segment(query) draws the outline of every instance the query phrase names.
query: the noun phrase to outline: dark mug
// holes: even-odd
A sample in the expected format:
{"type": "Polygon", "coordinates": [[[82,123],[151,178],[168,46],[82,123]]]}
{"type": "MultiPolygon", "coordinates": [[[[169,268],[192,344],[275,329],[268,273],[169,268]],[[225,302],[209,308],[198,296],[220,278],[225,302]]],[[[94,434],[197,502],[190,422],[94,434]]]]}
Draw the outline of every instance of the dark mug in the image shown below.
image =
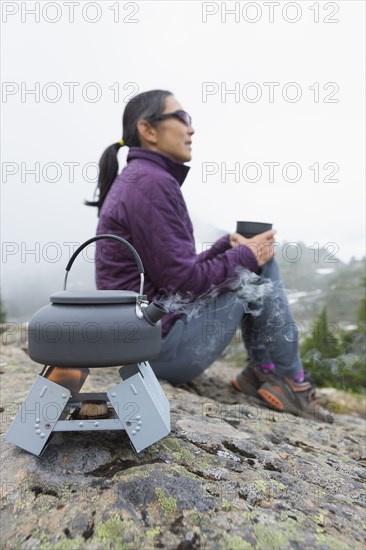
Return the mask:
{"type": "Polygon", "coordinates": [[[236,227],[236,232],[247,238],[251,238],[259,234],[272,229],[272,224],[268,223],[255,222],[245,221],[238,221],[236,227]]]}

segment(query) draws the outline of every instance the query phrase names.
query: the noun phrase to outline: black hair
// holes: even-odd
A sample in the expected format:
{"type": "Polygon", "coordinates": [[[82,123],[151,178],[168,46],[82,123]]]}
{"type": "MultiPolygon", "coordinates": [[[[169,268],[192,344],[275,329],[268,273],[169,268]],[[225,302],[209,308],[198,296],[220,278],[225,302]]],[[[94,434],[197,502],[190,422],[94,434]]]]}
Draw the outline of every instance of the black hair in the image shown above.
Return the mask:
{"type": "MultiPolygon", "coordinates": [[[[141,147],[139,136],[137,130],[137,125],[138,121],[144,119],[148,120],[160,115],[163,111],[165,107],[165,98],[174,94],[165,90],[152,90],[150,91],[141,93],[131,98],[127,104],[124,111],[122,123],[124,144],[130,147],[141,147]]],[[[119,167],[117,155],[122,143],[117,142],[106,148],[101,157],[99,163],[99,169],[98,182],[94,197],[98,192],[98,199],[93,201],[85,201],[84,204],[88,206],[94,206],[98,208],[98,214],[112,184],[117,176],[119,167]]],[[[149,122],[154,125],[153,121],[149,122]]]]}

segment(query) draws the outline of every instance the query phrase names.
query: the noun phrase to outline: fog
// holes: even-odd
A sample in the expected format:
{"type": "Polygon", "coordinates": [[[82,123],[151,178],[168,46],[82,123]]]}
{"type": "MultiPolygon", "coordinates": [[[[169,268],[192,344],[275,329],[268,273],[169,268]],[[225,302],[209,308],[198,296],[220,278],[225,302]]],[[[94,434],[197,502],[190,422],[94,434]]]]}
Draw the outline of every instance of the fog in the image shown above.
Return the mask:
{"type": "MultiPolygon", "coordinates": [[[[96,165],[104,149],[122,136],[121,117],[126,101],[136,93],[156,88],[171,90],[193,118],[194,129],[191,168],[182,190],[194,223],[197,249],[226,232],[234,232],[237,219],[273,222],[279,241],[304,242],[310,246],[328,247],[343,261],[364,256],[364,149],[364,27],[365,3],[357,1],[320,2],[107,2],[75,2],[73,15],[67,2],[51,2],[45,12],[43,2],[2,2],[2,247],[2,297],[13,318],[27,318],[35,302],[47,303],[49,294],[62,288],[65,264],[76,245],[96,234],[96,211],[83,205],[84,198],[92,199],[96,178],[96,165]]],[[[94,285],[93,250],[78,261],[70,278],[70,289],[94,285]]],[[[120,167],[124,166],[128,148],[120,150],[120,167]]]]}

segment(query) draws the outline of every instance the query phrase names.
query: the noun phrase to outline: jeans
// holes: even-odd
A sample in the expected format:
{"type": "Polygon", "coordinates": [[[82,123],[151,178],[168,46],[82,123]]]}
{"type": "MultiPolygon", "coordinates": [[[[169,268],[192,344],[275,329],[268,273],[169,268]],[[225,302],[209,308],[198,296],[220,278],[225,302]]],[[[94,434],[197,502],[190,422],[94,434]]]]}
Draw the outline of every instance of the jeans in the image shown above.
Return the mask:
{"type": "Polygon", "coordinates": [[[160,355],[154,360],[150,361],[151,366],[157,377],[164,379],[175,385],[187,382],[199,375],[215,361],[223,352],[240,328],[243,341],[250,361],[262,364],[272,363],[276,364],[276,374],[282,377],[295,375],[303,369],[298,350],[298,330],[291,314],[285,290],[276,261],[272,259],[261,268],[260,277],[245,270],[250,283],[203,300],[197,313],[192,318],[183,312],[182,318],[178,319],[167,334],[163,337],[160,355]]]}

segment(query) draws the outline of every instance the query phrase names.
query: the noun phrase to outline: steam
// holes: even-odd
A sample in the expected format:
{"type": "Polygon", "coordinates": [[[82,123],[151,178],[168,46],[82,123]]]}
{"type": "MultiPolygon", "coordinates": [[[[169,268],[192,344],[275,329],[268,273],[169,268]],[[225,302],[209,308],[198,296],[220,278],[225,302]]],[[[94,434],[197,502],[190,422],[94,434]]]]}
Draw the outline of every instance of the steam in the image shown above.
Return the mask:
{"type": "MultiPolygon", "coordinates": [[[[243,313],[248,313],[255,316],[260,315],[263,309],[264,300],[268,297],[274,297],[274,293],[276,284],[269,279],[266,279],[239,266],[236,271],[236,276],[213,288],[196,297],[193,293],[187,293],[183,295],[180,293],[161,297],[160,302],[171,312],[187,315],[187,322],[202,315],[206,307],[213,305],[218,296],[224,292],[233,291],[233,300],[232,305],[239,302],[243,307],[243,313]]],[[[275,316],[280,315],[280,311],[276,311],[275,316]]]]}
{"type": "MultiPolygon", "coordinates": [[[[188,322],[202,316],[202,333],[199,346],[192,350],[195,361],[203,365],[209,356],[217,352],[219,338],[222,343],[222,352],[235,335],[222,320],[217,319],[215,314],[208,316],[208,312],[217,312],[221,309],[227,310],[227,319],[230,320],[231,312],[237,311],[237,307],[242,309],[241,319],[246,313],[257,318],[264,312],[264,318],[260,320],[260,328],[254,336],[253,343],[256,349],[264,351],[269,350],[275,339],[275,332],[285,325],[284,314],[288,304],[282,281],[273,281],[249,271],[242,267],[238,267],[234,277],[200,295],[195,297],[192,293],[183,295],[179,293],[162,297],[160,301],[171,312],[183,314],[188,322]],[[223,292],[231,294],[221,307],[218,298],[223,292]]],[[[294,339],[294,328],[288,328],[284,337],[294,339]]],[[[241,328],[240,320],[235,331],[241,328]]]]}

